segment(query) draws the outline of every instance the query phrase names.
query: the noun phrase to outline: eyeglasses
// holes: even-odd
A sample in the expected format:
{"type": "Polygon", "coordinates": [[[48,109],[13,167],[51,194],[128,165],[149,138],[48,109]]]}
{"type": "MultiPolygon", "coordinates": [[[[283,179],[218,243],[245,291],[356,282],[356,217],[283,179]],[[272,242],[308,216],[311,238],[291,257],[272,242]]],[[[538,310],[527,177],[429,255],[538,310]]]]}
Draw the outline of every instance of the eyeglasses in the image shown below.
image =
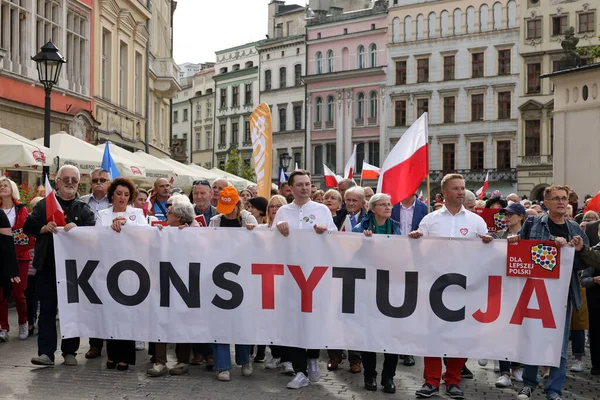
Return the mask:
{"type": "Polygon", "coordinates": [[[568,198],[566,197],[552,197],[554,198],[546,199],[556,202],[567,202],[568,200],[568,198]]]}
{"type": "Polygon", "coordinates": [[[109,180],[105,178],[95,178],[90,181],[95,184],[98,183],[103,183],[101,184],[108,182],[109,180]]]}
{"type": "Polygon", "coordinates": [[[270,205],[269,204],[268,209],[278,209],[283,206],[281,205],[270,205]]]}
{"type": "Polygon", "coordinates": [[[208,180],[196,180],[194,181],[193,182],[193,186],[200,185],[211,187],[211,186],[208,180]]]}
{"type": "Polygon", "coordinates": [[[76,184],[80,181],[76,178],[68,177],[58,177],[57,180],[60,180],[65,183],[71,183],[76,184]]]}

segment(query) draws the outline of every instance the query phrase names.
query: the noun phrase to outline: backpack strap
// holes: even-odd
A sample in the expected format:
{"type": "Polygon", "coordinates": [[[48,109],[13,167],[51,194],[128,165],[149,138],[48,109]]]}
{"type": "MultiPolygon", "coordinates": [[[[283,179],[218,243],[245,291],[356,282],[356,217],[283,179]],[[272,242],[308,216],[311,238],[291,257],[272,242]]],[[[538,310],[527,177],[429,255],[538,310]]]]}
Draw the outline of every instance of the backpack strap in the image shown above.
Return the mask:
{"type": "Polygon", "coordinates": [[[529,240],[532,227],[533,226],[534,216],[528,216],[526,220],[524,225],[523,234],[521,235],[521,239],[528,240],[529,240]]]}

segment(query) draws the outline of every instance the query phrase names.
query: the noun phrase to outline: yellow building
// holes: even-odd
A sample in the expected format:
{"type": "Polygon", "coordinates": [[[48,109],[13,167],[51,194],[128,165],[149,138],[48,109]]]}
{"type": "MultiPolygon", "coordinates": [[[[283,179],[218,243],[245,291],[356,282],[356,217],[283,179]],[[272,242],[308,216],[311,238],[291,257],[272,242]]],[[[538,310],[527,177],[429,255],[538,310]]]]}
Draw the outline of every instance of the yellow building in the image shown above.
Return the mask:
{"type": "Polygon", "coordinates": [[[160,157],[170,154],[170,101],[179,89],[179,70],[172,57],[172,16],[176,3],[170,0],[97,0],[94,21],[94,53],[96,54],[93,71],[94,116],[100,124],[98,128],[98,142],[109,140],[129,150],[143,150],[160,157]]]}

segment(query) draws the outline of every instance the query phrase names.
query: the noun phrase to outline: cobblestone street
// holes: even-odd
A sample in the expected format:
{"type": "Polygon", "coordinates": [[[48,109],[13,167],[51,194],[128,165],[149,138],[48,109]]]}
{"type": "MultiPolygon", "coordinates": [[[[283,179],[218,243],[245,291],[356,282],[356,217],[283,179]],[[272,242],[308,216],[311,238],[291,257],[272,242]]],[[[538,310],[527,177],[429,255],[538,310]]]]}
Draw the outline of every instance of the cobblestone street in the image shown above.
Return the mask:
{"type": "MultiPolygon", "coordinates": [[[[286,389],[286,383],[292,378],[264,368],[264,364],[255,364],[255,374],[247,378],[242,377],[239,367],[233,367],[231,382],[220,382],[215,379],[215,373],[207,371],[203,366],[193,366],[188,375],[148,378],[144,372],[149,365],[149,357],[145,351],[137,352],[137,365],[126,372],[105,369],[105,357],[87,361],[83,356],[88,349],[87,339],[83,340],[78,356],[79,365],[75,367],[64,366],[59,352],[56,353],[57,366],[48,368],[37,368],[30,363],[31,357],[37,354],[37,335],[24,341],[19,341],[15,331],[17,324],[15,310],[10,311],[10,320],[12,328],[10,342],[0,344],[0,400],[41,399],[79,400],[88,399],[189,399],[193,398],[212,399],[374,399],[415,399],[414,393],[422,384],[422,359],[417,358],[417,364],[412,367],[398,366],[395,382],[398,390],[394,395],[384,394],[380,387],[377,392],[367,392],[363,387],[363,374],[352,375],[348,370],[348,362],[344,361],[338,371],[330,372],[326,369],[326,352],[322,352],[320,365],[322,377],[320,382],[297,391],[286,389]]],[[[492,361],[484,368],[480,367],[476,360],[469,360],[468,366],[474,373],[475,379],[462,381],[467,399],[485,400],[490,399],[515,399],[519,385],[511,389],[498,389],[493,386],[497,378],[492,361]]],[[[600,399],[600,377],[589,375],[590,361],[585,358],[586,371],[575,374],[568,370],[564,399],[592,400],[600,399]]],[[[545,399],[540,388],[535,392],[534,399],[545,399]]],[[[169,354],[169,367],[175,364],[172,349],[169,354]]],[[[380,365],[384,357],[379,357],[380,365]]],[[[438,398],[447,398],[443,394],[438,398]]]]}

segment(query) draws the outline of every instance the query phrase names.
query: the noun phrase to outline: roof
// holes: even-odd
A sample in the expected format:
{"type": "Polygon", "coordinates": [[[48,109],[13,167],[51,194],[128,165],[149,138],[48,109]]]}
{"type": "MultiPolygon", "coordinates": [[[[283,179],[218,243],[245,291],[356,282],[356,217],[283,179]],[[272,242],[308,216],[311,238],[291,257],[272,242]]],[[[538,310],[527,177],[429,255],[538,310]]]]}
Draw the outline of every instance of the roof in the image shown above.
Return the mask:
{"type": "Polygon", "coordinates": [[[594,63],[596,64],[592,64],[584,66],[578,67],[562,70],[547,74],[541,75],[541,78],[549,78],[561,75],[572,74],[570,73],[580,72],[597,69],[600,68],[600,63],[594,63]]]}
{"type": "Polygon", "coordinates": [[[237,46],[221,50],[215,51],[215,54],[219,55],[220,54],[240,49],[250,47],[255,47],[261,45],[262,45],[265,40],[266,39],[263,39],[258,41],[252,42],[237,46]]]}
{"type": "Polygon", "coordinates": [[[278,11],[275,15],[275,16],[279,16],[296,12],[302,12],[306,9],[302,6],[294,4],[293,4],[291,5],[281,5],[278,10],[278,11]]]}
{"type": "Polygon", "coordinates": [[[262,42],[257,48],[260,47],[262,48],[273,44],[299,40],[305,38],[305,34],[301,34],[299,35],[287,36],[285,37],[268,39],[262,42]]]}

